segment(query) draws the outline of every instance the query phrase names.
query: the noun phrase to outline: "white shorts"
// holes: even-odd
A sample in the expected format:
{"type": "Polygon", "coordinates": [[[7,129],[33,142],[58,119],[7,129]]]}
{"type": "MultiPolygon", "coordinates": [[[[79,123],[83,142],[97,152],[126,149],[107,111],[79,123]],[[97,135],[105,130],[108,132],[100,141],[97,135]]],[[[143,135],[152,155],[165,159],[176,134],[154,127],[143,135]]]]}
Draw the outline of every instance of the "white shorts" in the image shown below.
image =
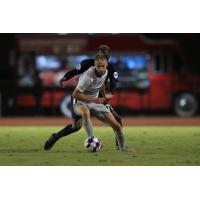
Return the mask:
{"type": "Polygon", "coordinates": [[[89,103],[81,101],[77,101],[73,104],[75,113],[78,114],[76,111],[77,109],[80,105],[84,105],[88,107],[88,108],[91,112],[95,111],[93,112],[98,112],[109,113],[110,112],[110,108],[107,106],[103,104],[98,104],[91,102],[89,103]]]}

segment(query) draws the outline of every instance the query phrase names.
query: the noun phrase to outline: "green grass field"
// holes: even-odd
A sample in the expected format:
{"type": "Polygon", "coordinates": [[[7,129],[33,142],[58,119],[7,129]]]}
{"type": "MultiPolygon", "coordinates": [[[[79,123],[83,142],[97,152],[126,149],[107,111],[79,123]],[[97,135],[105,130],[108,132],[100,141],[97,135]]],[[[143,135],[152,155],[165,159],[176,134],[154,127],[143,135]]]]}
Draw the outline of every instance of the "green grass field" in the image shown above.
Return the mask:
{"type": "Polygon", "coordinates": [[[62,127],[0,127],[0,165],[3,166],[175,166],[181,166],[200,165],[200,127],[196,126],[197,127],[126,127],[124,130],[126,134],[126,143],[130,148],[134,148],[136,151],[136,157],[131,154],[119,152],[115,150],[114,135],[109,127],[95,127],[94,130],[95,134],[103,141],[104,147],[100,152],[94,153],[89,153],[84,149],[83,144],[86,137],[86,134],[83,129],[77,133],[61,139],[57,143],[51,151],[43,151],[43,144],[52,132],[57,131],[62,127]]]}

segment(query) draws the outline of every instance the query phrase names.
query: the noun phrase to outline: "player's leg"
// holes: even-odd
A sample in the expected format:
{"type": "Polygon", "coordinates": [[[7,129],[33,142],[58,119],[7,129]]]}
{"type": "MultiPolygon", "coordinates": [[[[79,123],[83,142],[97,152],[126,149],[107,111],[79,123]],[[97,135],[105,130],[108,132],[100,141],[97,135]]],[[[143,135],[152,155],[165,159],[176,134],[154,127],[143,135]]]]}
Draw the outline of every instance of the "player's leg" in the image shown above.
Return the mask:
{"type": "Polygon", "coordinates": [[[56,140],[60,139],[60,138],[71,134],[80,130],[82,126],[82,119],[80,118],[78,119],[74,119],[72,124],[70,124],[65,127],[55,134],[55,138],[56,140]]]}
{"type": "Polygon", "coordinates": [[[44,149],[46,150],[50,150],[57,141],[61,138],[65,136],[67,136],[71,134],[80,130],[82,126],[82,121],[81,117],[75,114],[73,106],[73,97],[71,100],[71,111],[73,122],[73,123],[68,125],[62,129],[58,132],[57,133],[53,133],[45,143],[44,145],[44,149]]]}
{"type": "MultiPolygon", "coordinates": [[[[119,124],[120,122],[120,124],[123,128],[122,122],[122,118],[121,117],[114,109],[110,104],[106,104],[106,105],[109,109],[111,113],[112,113],[114,117],[118,122],[119,124]]],[[[119,150],[118,142],[116,138],[115,137],[115,141],[117,149],[119,150]]]]}
{"type": "Polygon", "coordinates": [[[75,103],[73,97],[71,97],[71,113],[73,121],[73,123],[68,125],[64,128],[55,134],[55,139],[57,140],[64,136],[70,135],[71,134],[80,130],[82,126],[82,121],[81,116],[77,115],[74,110],[74,107],[75,103]]]}
{"type": "Polygon", "coordinates": [[[82,118],[82,124],[85,129],[87,134],[88,134],[88,137],[90,137],[94,136],[92,125],[92,123],[90,119],[90,112],[89,108],[85,105],[81,104],[76,104],[75,106],[75,110],[76,114],[80,115],[82,118]]]}
{"type": "Polygon", "coordinates": [[[116,120],[111,112],[107,113],[106,112],[105,117],[106,123],[114,129],[116,134],[116,138],[118,143],[119,149],[121,151],[125,151],[126,149],[124,142],[124,135],[122,127],[119,122],[116,121],[118,120],[116,120]]]}
{"type": "Polygon", "coordinates": [[[111,112],[118,123],[120,123],[120,124],[123,128],[122,119],[121,117],[112,107],[111,112]]]}
{"type": "Polygon", "coordinates": [[[107,124],[111,126],[115,131],[117,133],[116,136],[119,146],[119,150],[124,151],[128,151],[126,152],[130,153],[135,156],[136,154],[134,149],[127,149],[127,148],[124,143],[124,135],[122,125],[121,127],[120,123],[117,122],[112,113],[106,113],[105,117],[107,124]]]}
{"type": "MultiPolygon", "coordinates": [[[[100,109],[97,109],[93,108],[92,110],[92,114],[96,117],[103,122],[104,122],[113,128],[113,130],[114,130],[117,141],[119,148],[119,150],[124,151],[125,151],[124,138],[123,129],[122,131],[122,126],[117,121],[114,117],[111,112],[101,112],[100,109]]],[[[102,111],[103,109],[103,104],[102,106],[102,111]]]]}
{"type": "Polygon", "coordinates": [[[44,146],[44,150],[50,150],[55,144],[59,139],[65,136],[67,136],[73,133],[78,131],[78,129],[79,131],[82,125],[82,121],[81,118],[78,120],[73,120],[73,123],[69,125],[68,125],[62,129],[58,132],[57,133],[53,133],[45,143],[44,146]]]}
{"type": "MultiPolygon", "coordinates": [[[[105,118],[105,113],[97,111],[98,110],[93,109],[89,110],[91,111],[91,115],[95,117],[104,123],[108,124],[107,123],[107,122],[105,118]]],[[[115,142],[117,150],[119,150],[118,142],[116,138],[116,135],[115,138],[115,142]]],[[[116,134],[116,133],[114,129],[113,128],[114,134],[115,136],[116,134]]]]}

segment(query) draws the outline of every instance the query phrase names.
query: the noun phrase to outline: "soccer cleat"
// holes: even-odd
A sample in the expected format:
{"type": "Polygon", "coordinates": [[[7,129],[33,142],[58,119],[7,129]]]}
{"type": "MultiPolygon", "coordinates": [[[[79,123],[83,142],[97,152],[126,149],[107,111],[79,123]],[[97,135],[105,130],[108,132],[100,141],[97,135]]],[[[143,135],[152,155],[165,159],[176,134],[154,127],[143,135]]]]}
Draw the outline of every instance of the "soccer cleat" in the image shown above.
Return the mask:
{"type": "Polygon", "coordinates": [[[129,149],[127,146],[122,147],[120,150],[118,146],[118,150],[122,152],[126,152],[130,150],[129,149]]]}
{"type": "Polygon", "coordinates": [[[124,152],[125,152],[129,154],[130,154],[135,157],[136,155],[136,153],[134,149],[130,149],[126,146],[125,145],[122,149],[122,150],[119,151],[124,152]]]}
{"type": "Polygon", "coordinates": [[[125,146],[120,150],[123,152],[127,152],[128,151],[128,147],[126,146],[125,146]]]}
{"type": "Polygon", "coordinates": [[[55,138],[56,133],[53,133],[50,137],[45,143],[44,146],[44,150],[50,150],[56,142],[57,140],[55,138]]]}

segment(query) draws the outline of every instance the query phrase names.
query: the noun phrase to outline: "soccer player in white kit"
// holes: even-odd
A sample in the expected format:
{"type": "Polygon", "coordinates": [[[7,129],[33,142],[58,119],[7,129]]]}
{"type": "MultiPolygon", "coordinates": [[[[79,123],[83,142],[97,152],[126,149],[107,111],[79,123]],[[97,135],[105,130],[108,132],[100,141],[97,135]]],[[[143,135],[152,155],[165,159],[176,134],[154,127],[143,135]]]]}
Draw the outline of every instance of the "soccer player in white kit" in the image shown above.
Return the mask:
{"type": "Polygon", "coordinates": [[[99,98],[99,92],[101,87],[104,83],[106,79],[108,72],[107,70],[108,62],[104,54],[98,53],[95,58],[95,66],[91,67],[86,71],[80,75],[78,83],[73,93],[73,96],[75,99],[73,104],[75,113],[83,118],[82,119],[83,125],[89,137],[90,136],[94,136],[93,131],[92,124],[90,118],[91,113],[99,119],[107,124],[112,127],[116,135],[115,136],[118,142],[120,152],[121,151],[127,151],[124,142],[124,135],[122,127],[119,122],[117,122],[113,115],[110,111],[110,109],[103,104],[110,97],[103,98],[99,98]]]}

